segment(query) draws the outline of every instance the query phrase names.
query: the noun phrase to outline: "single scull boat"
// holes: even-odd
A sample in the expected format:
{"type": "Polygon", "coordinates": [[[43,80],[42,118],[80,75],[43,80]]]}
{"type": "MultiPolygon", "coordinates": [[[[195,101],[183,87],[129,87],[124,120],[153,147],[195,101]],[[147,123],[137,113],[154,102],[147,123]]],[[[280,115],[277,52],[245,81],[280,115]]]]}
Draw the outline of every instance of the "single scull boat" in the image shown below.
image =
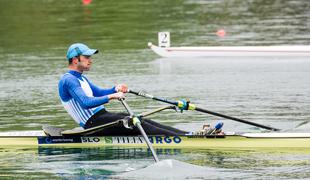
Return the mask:
{"type": "MultiPolygon", "coordinates": [[[[201,136],[194,135],[184,136],[149,136],[150,141],[154,147],[163,148],[196,148],[205,149],[228,148],[248,149],[249,148],[281,148],[285,149],[290,148],[300,148],[310,150],[310,133],[250,133],[236,134],[201,136]]],[[[0,141],[1,147],[14,146],[36,146],[34,147],[43,146],[79,147],[99,147],[110,146],[133,147],[147,147],[142,136],[78,136],[48,136],[42,131],[26,131],[4,132],[0,132],[0,141]]]]}
{"type": "Polygon", "coordinates": [[[0,132],[0,141],[1,147],[14,146],[24,147],[25,146],[50,146],[73,147],[113,146],[130,147],[145,147],[174,148],[190,148],[209,149],[228,148],[247,149],[251,148],[269,149],[271,148],[276,150],[283,149],[292,149],[310,152],[310,133],[292,133],[280,132],[258,133],[222,133],[220,127],[216,127],[212,129],[212,133],[204,133],[204,134],[197,133],[180,136],[151,135],[147,137],[142,135],[132,136],[119,136],[93,135],[98,132],[105,132],[105,129],[119,125],[129,126],[135,118],[145,117],[158,112],[168,109],[172,109],[179,108],[181,111],[188,110],[196,111],[213,115],[258,127],[272,131],[281,131],[279,129],[238,118],[211,111],[203,108],[198,107],[188,101],[174,101],[154,96],[141,91],[137,92],[132,90],[127,91],[133,94],[169,104],[171,105],[148,112],[136,115],[135,116],[123,99],[121,100],[123,104],[128,111],[132,115],[130,119],[126,118],[118,121],[87,129],[77,128],[70,130],[65,130],[47,125],[43,126],[43,130],[33,131],[22,131],[0,132]],[[213,133],[215,130],[219,130],[218,133],[213,133]]]}

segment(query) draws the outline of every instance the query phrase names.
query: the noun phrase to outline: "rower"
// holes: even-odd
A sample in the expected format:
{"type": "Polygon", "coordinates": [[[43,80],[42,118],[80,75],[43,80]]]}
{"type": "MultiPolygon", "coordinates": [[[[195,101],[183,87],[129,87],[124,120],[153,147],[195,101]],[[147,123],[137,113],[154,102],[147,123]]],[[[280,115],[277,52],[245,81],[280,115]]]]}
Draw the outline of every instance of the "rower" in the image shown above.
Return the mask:
{"type": "MultiPolygon", "coordinates": [[[[61,102],[68,113],[75,121],[78,124],[84,129],[88,129],[107,124],[115,124],[114,126],[110,126],[103,131],[96,132],[96,135],[139,135],[140,133],[138,129],[134,127],[132,129],[124,127],[121,123],[114,123],[130,115],[127,113],[118,113],[110,112],[103,106],[111,100],[120,99],[124,98],[124,94],[128,92],[128,88],[126,84],[119,84],[109,88],[101,88],[90,81],[87,77],[83,75],[83,71],[89,71],[92,64],[92,60],[91,56],[100,52],[96,49],[90,49],[87,45],[80,43],[75,43],[70,46],[67,51],[66,57],[68,61],[68,70],[61,78],[58,85],[59,94],[61,102]]],[[[148,135],[183,135],[188,132],[160,124],[148,119],[141,119],[143,128],[148,135]]]]}

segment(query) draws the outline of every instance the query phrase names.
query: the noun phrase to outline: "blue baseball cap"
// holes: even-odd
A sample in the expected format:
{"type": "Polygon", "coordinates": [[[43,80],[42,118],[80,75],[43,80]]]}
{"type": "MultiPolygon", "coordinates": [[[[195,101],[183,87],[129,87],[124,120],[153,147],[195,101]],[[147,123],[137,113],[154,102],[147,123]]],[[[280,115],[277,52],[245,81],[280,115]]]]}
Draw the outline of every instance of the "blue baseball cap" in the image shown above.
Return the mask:
{"type": "Polygon", "coordinates": [[[75,43],[73,44],[69,47],[67,52],[66,57],[68,60],[74,57],[76,57],[82,55],[90,56],[99,52],[97,49],[90,49],[87,45],[80,43],[75,43]]]}

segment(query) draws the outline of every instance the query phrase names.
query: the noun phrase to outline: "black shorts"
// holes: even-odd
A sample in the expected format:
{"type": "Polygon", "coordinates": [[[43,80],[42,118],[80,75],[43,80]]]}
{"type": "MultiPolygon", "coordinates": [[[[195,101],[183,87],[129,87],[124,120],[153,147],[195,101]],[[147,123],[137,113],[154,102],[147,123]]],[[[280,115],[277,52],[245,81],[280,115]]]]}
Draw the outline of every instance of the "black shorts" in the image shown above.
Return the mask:
{"type": "MultiPolygon", "coordinates": [[[[142,118],[142,124],[141,124],[147,135],[170,135],[168,136],[184,135],[189,132],[181,130],[155,122],[151,120],[142,118]]],[[[92,116],[86,123],[84,127],[86,129],[97,126],[105,124],[114,122],[118,120],[123,119],[127,116],[130,116],[126,113],[115,113],[109,112],[103,109],[92,116]]],[[[109,127],[105,129],[101,132],[96,133],[96,135],[112,136],[113,135],[140,135],[138,128],[134,127],[133,129],[129,129],[125,127],[121,124],[116,124],[115,126],[109,127]]]]}

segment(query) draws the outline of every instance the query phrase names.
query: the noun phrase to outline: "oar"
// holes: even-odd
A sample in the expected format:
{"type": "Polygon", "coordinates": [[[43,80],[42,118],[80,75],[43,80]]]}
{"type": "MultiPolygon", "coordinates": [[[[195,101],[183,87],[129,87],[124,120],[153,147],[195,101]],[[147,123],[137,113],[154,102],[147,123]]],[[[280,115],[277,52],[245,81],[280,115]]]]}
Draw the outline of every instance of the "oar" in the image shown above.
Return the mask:
{"type": "Polygon", "coordinates": [[[130,108],[127,103],[126,103],[124,99],[119,99],[129,114],[132,119],[133,117],[133,125],[137,127],[142,135],[148,147],[151,151],[154,159],[156,163],[160,161],[159,160],[156,153],[149,140],[149,139],[146,134],[142,126],[141,127],[141,123],[139,119],[130,108]]]}
{"type": "Polygon", "coordinates": [[[245,120],[230,116],[207,110],[207,109],[200,108],[195,106],[194,104],[184,101],[172,101],[167,99],[156,97],[150,94],[147,94],[141,91],[137,92],[132,90],[128,90],[128,92],[136,95],[148,98],[159,101],[174,105],[178,107],[182,110],[194,110],[205,113],[220,117],[236,121],[251,125],[269,130],[275,131],[279,131],[280,129],[260,124],[245,120]]]}
{"type": "Polygon", "coordinates": [[[177,110],[177,107],[172,105],[168,105],[170,106],[167,106],[153,110],[153,111],[142,113],[137,115],[137,117],[141,118],[144,117],[154,114],[167,109],[172,109],[177,110]]]}

